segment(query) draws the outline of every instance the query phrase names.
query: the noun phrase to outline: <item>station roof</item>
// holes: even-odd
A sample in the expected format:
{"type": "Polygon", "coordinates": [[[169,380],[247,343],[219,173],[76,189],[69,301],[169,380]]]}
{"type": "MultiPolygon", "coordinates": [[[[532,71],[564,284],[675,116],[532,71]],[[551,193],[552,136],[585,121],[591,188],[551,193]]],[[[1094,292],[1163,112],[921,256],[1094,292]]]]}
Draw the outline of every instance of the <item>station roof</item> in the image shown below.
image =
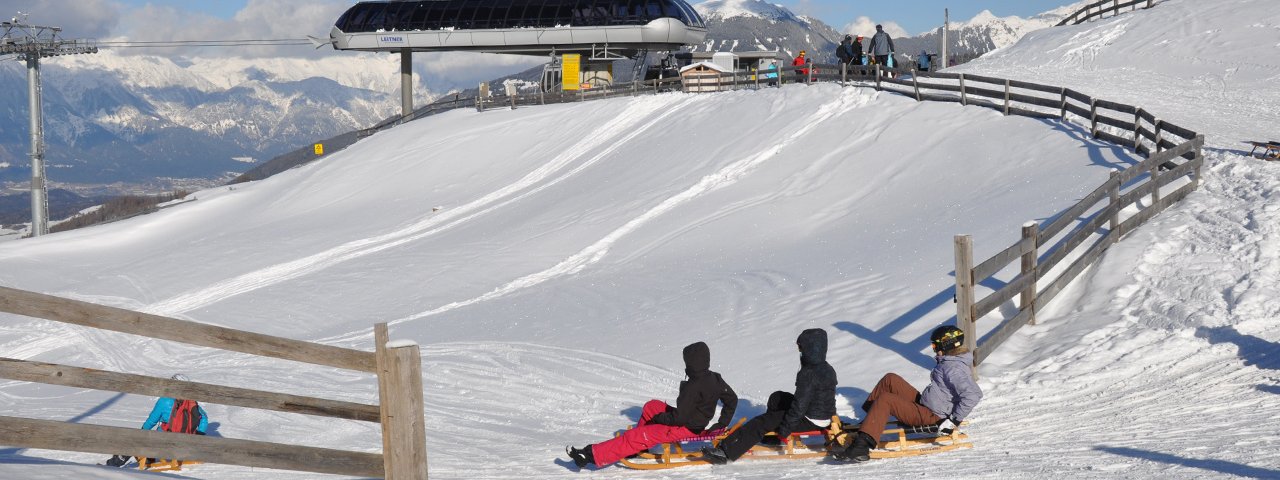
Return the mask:
{"type": "Polygon", "coordinates": [[[661,18],[674,18],[689,27],[705,29],[705,22],[692,7],[682,0],[421,0],[417,1],[370,1],[357,3],[345,12],[336,22],[335,27],[345,33],[400,31],[463,30],[618,26],[641,26],[661,18]]]}

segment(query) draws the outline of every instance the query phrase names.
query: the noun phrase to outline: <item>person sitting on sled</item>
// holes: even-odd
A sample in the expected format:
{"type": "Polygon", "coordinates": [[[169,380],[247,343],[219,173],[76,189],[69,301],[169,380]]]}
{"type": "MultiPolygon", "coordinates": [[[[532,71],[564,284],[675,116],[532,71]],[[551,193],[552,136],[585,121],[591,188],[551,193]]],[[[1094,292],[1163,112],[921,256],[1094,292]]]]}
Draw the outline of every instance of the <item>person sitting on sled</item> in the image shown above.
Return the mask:
{"type": "MultiPolygon", "coordinates": [[[[160,397],[156,401],[150,414],[142,426],[142,430],[150,430],[158,425],[161,431],[192,434],[205,435],[208,423],[207,415],[197,402],[193,400],[160,397]]],[[[131,456],[128,455],[115,455],[105,463],[109,466],[120,467],[126,464],[131,456]]],[[[190,382],[188,377],[180,373],[172,376],[171,380],[190,382]]]]}
{"type": "Polygon", "coordinates": [[[867,414],[858,431],[846,436],[839,447],[833,447],[833,458],[859,462],[870,460],[870,451],[876,447],[890,416],[897,418],[903,425],[918,426],[936,425],[940,435],[950,435],[970,413],[983,397],[982,391],[972,377],[973,355],[964,345],[964,333],[954,326],[943,326],[934,330],[930,339],[937,363],[930,375],[930,384],[922,392],[918,392],[901,377],[892,373],[884,375],[870,393],[862,408],[867,414]]]}
{"type": "Polygon", "coordinates": [[[796,389],[794,395],[780,391],[771,393],[766,412],[747,422],[722,441],[718,447],[706,447],[702,449],[703,458],[714,464],[722,464],[738,459],[762,440],[769,431],[775,432],[779,439],[785,440],[792,432],[822,430],[829,427],[832,418],[836,413],[835,402],[836,374],[832,366],[826,361],[827,337],[825,330],[816,328],[804,330],[797,339],[796,343],[801,354],[801,368],[796,377],[796,389]]]}
{"type": "Polygon", "coordinates": [[[579,449],[571,446],[565,449],[578,468],[583,468],[590,464],[603,467],[662,443],[675,442],[701,434],[705,431],[714,431],[726,428],[733,419],[738,400],[735,392],[718,373],[710,370],[710,357],[709,348],[703,341],[687,345],[683,350],[687,379],[681,382],[675,408],[660,400],[651,400],[644,405],[637,426],[614,438],[579,449]],[[717,400],[722,404],[721,413],[716,423],[708,427],[708,423],[714,414],[717,400]]]}

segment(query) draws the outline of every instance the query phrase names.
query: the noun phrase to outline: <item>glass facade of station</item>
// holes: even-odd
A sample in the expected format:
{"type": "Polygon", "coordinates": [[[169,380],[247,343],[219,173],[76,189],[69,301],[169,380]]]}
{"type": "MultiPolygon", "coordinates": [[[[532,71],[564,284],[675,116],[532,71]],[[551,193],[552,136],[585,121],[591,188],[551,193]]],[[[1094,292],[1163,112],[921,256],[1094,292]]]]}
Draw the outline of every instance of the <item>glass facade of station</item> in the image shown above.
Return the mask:
{"type": "Polygon", "coordinates": [[[682,0],[426,0],[422,1],[384,1],[360,2],[346,11],[337,21],[336,27],[344,33],[387,31],[439,30],[450,29],[498,29],[613,26],[640,26],[660,18],[673,18],[690,27],[705,28],[704,21],[691,6],[682,0]]]}

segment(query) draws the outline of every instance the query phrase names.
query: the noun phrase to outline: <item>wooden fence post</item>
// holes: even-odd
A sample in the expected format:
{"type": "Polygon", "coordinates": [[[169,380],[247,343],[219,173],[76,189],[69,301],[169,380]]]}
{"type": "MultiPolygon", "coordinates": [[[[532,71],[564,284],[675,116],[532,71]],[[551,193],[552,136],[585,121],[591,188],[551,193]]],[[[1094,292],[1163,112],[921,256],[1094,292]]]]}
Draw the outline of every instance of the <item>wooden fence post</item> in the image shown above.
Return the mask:
{"type": "Polygon", "coordinates": [[[1010,94],[1010,80],[1006,79],[1004,83],[1005,90],[1004,105],[1004,115],[1007,116],[1010,114],[1010,101],[1011,103],[1010,94]]]}
{"type": "Polygon", "coordinates": [[[1161,196],[1160,192],[1159,177],[1159,165],[1154,164],[1150,167],[1149,176],[1150,176],[1149,181],[1152,182],[1152,209],[1159,203],[1161,196]]]}
{"type": "Polygon", "coordinates": [[[963,73],[959,73],[959,78],[961,101],[962,105],[967,106],[967,94],[965,84],[965,77],[963,73]]]}
{"type": "Polygon", "coordinates": [[[1136,154],[1138,154],[1139,146],[1141,145],[1140,141],[1141,121],[1141,114],[1144,110],[1141,108],[1137,108],[1135,112],[1134,143],[1133,148],[1136,154]]]}
{"type": "Polygon", "coordinates": [[[1162,121],[1157,118],[1154,124],[1155,132],[1155,143],[1156,145],[1155,152],[1158,153],[1162,152],[1162,121]]]}
{"type": "MultiPolygon", "coordinates": [[[[955,294],[957,306],[957,326],[965,333],[965,346],[972,352],[976,351],[976,344],[977,336],[974,303],[974,292],[972,238],[970,235],[956,235],[954,239],[955,243],[955,269],[956,287],[955,294]]],[[[975,381],[978,376],[975,366],[973,373],[975,381]]]]}
{"type": "Polygon", "coordinates": [[[1067,101],[1066,88],[1062,86],[1061,91],[1061,121],[1065,122],[1067,113],[1067,101]]]}
{"type": "Polygon", "coordinates": [[[912,76],[913,81],[913,85],[915,92],[915,94],[917,101],[922,101],[920,90],[918,83],[918,73],[912,76]]]}
{"type": "Polygon", "coordinates": [[[1109,182],[1112,184],[1109,190],[1109,205],[1112,210],[1112,214],[1109,220],[1109,231],[1108,236],[1111,237],[1111,243],[1118,242],[1121,235],[1122,235],[1120,217],[1119,193],[1121,186],[1119,181],[1120,171],[1113,168],[1110,172],[1109,182]]]}
{"type": "Polygon", "coordinates": [[[847,86],[847,78],[848,68],[849,64],[841,62],[841,86],[843,87],[847,86]]]}
{"type": "MultiPolygon", "coordinates": [[[[1037,287],[1036,269],[1038,258],[1038,247],[1034,247],[1021,257],[1021,275],[1030,275],[1033,279],[1021,294],[1020,308],[1024,310],[1030,309],[1028,324],[1035,325],[1036,319],[1034,306],[1037,287]]],[[[1038,223],[1034,221],[1029,221],[1022,226],[1022,237],[1024,241],[1030,239],[1034,246],[1038,235],[1038,223]]]]}
{"type": "Polygon", "coordinates": [[[1090,105],[1091,111],[1090,115],[1091,123],[1091,134],[1093,138],[1097,138],[1098,134],[1097,109],[1097,103],[1096,99],[1090,98],[1090,105]]]}
{"type": "Polygon", "coordinates": [[[386,404],[388,397],[388,390],[389,373],[388,358],[386,350],[386,344],[389,340],[387,323],[376,323],[374,327],[374,332],[376,371],[378,387],[380,419],[384,470],[389,473],[391,468],[390,457],[384,454],[391,451],[391,441],[388,418],[388,410],[386,404]]]}
{"type": "Polygon", "coordinates": [[[878,62],[876,65],[876,87],[877,91],[881,91],[881,79],[882,73],[881,66],[878,62]]]}
{"type": "Polygon", "coordinates": [[[1194,161],[1199,162],[1194,169],[1194,176],[1192,181],[1193,189],[1198,189],[1201,181],[1202,170],[1204,158],[1203,155],[1204,134],[1201,134],[1191,141],[1199,142],[1195,150],[1196,153],[1194,161]]]}
{"type": "Polygon", "coordinates": [[[427,455],[425,441],[424,412],[420,350],[414,342],[397,341],[386,344],[383,349],[387,378],[386,396],[380,402],[385,415],[384,431],[389,431],[388,436],[389,449],[383,452],[386,477],[392,479],[427,480],[427,455]]]}

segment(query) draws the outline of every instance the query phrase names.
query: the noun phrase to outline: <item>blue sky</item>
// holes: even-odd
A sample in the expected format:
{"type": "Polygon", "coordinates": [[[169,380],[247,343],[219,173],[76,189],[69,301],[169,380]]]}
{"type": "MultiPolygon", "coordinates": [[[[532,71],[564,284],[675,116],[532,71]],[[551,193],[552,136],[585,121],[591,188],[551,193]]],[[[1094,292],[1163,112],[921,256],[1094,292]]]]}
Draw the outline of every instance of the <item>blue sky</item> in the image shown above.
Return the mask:
{"type": "MultiPolygon", "coordinates": [[[[848,0],[767,0],[785,6],[795,12],[816,17],[838,29],[854,21],[857,17],[866,16],[875,21],[896,22],[912,34],[920,33],[941,24],[944,8],[950,8],[953,20],[967,20],[986,8],[998,16],[1015,16],[1027,17],[1073,2],[1073,0],[876,0],[870,1],[848,0]]],[[[230,18],[246,4],[248,0],[121,0],[124,5],[137,6],[147,4],[171,6],[183,10],[196,11],[224,18],[230,18]]],[[[701,0],[691,0],[693,5],[701,0]]]]}

